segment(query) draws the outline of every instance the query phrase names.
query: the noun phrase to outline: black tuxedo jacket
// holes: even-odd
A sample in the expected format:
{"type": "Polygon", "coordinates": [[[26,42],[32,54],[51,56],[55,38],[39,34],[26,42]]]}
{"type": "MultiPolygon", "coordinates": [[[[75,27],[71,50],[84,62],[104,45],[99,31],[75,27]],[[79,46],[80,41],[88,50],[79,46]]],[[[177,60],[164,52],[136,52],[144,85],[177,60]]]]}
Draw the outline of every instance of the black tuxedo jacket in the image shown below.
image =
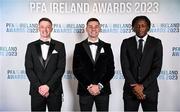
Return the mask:
{"type": "Polygon", "coordinates": [[[46,84],[48,85],[50,89],[49,91],[50,95],[52,93],[59,95],[63,92],[61,80],[65,70],[66,56],[64,44],[55,40],[51,39],[50,45],[47,58],[44,64],[43,61],[41,49],[40,40],[35,41],[29,44],[28,44],[26,53],[25,58],[25,65],[26,73],[30,82],[30,95],[39,95],[38,91],[38,87],[41,85],[46,84]]]}
{"type": "Polygon", "coordinates": [[[73,59],[73,72],[78,81],[78,89],[77,94],[82,95],[90,95],[87,89],[87,87],[91,84],[96,84],[101,83],[104,87],[101,91],[101,95],[107,94],[107,95],[111,94],[110,84],[110,80],[113,78],[114,74],[114,58],[112,50],[110,44],[104,42],[100,40],[97,48],[96,58],[95,61],[93,59],[91,53],[90,47],[89,47],[87,39],[77,44],[76,43],[75,47],[73,59]]]}
{"type": "Polygon", "coordinates": [[[121,58],[121,64],[122,70],[125,80],[124,89],[124,93],[131,94],[133,94],[131,89],[130,84],[140,83],[143,84],[144,88],[144,93],[148,96],[146,97],[152,96],[153,98],[153,95],[159,92],[159,86],[158,88],[157,78],[159,75],[161,70],[162,64],[162,57],[163,53],[162,44],[160,40],[151,36],[148,36],[146,42],[144,46],[143,55],[140,61],[140,58],[139,60],[137,48],[137,43],[135,37],[136,36],[134,36],[127,39],[123,40],[121,47],[121,55],[120,60],[121,58]]]}

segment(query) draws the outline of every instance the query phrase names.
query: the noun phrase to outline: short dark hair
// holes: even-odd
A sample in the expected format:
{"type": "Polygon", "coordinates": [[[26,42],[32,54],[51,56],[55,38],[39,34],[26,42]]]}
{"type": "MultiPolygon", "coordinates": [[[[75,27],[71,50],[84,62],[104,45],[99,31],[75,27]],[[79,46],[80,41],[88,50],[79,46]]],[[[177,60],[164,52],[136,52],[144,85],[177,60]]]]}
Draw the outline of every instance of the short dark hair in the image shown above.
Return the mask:
{"type": "Polygon", "coordinates": [[[43,17],[45,18],[41,18],[39,21],[39,25],[41,21],[46,21],[50,23],[52,26],[52,22],[49,18],[43,17]]]}
{"type": "Polygon", "coordinates": [[[94,21],[98,22],[98,24],[100,24],[99,20],[96,18],[92,18],[88,19],[88,20],[86,24],[87,26],[89,22],[94,21]]]}
{"type": "Polygon", "coordinates": [[[137,21],[142,20],[143,20],[147,23],[148,27],[148,32],[151,26],[151,23],[148,17],[144,16],[136,16],[132,21],[132,27],[134,27],[137,21]]]}

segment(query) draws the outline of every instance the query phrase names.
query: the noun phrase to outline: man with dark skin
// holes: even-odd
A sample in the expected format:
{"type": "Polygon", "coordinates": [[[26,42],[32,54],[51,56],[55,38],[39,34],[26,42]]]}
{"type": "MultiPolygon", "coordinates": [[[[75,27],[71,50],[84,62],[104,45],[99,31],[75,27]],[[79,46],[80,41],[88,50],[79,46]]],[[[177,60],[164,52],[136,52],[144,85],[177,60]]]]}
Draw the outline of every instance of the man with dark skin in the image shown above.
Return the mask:
{"type": "Polygon", "coordinates": [[[161,70],[162,64],[163,50],[161,40],[156,38],[149,35],[148,32],[150,29],[151,23],[149,19],[145,16],[138,16],[133,19],[132,24],[132,28],[136,35],[129,38],[123,40],[121,47],[121,55],[120,53],[121,66],[122,70],[125,80],[123,97],[124,101],[124,111],[138,111],[139,106],[141,103],[143,111],[157,111],[158,98],[159,86],[158,88],[157,78],[159,75],[161,70]]]}

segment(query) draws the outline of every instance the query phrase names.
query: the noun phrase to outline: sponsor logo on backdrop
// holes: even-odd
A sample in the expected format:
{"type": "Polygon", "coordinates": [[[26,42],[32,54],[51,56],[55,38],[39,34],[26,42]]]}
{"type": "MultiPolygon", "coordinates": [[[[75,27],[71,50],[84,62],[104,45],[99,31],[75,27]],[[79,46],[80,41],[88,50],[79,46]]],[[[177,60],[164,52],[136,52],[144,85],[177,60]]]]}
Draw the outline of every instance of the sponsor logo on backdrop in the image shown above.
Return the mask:
{"type": "MultiPolygon", "coordinates": [[[[7,79],[15,80],[20,79],[27,79],[27,74],[26,76],[25,70],[9,69],[6,71],[7,77],[7,79]]],[[[162,70],[158,78],[158,80],[178,80],[179,75],[179,71],[177,70],[162,70]]],[[[68,80],[74,80],[76,79],[72,71],[73,70],[67,70],[63,76],[63,79],[68,80]]],[[[113,80],[123,80],[124,78],[124,77],[121,70],[115,70],[115,74],[113,78],[113,80]]]]}
{"type": "Polygon", "coordinates": [[[33,33],[37,33],[38,31],[38,24],[36,23],[6,23],[6,27],[4,28],[6,28],[6,32],[20,32],[33,33]]]}
{"type": "Polygon", "coordinates": [[[74,75],[73,74],[72,70],[67,70],[63,76],[63,79],[71,80],[75,80],[76,79],[74,75]]]}
{"type": "Polygon", "coordinates": [[[172,47],[172,56],[180,56],[180,47],[172,47]]]}
{"type": "Polygon", "coordinates": [[[179,30],[179,28],[180,24],[178,23],[161,23],[157,24],[152,24],[151,27],[150,32],[151,32],[154,33],[152,32],[165,33],[179,33],[180,28],[179,30]]]}
{"type": "Polygon", "coordinates": [[[112,1],[100,0],[102,1],[92,0],[88,1],[86,0],[81,1],[73,2],[69,0],[64,1],[60,1],[56,0],[52,2],[53,1],[30,0],[29,5],[29,11],[32,13],[44,13],[63,14],[81,14],[96,13],[109,14],[107,13],[114,14],[120,14],[139,13],[158,13],[160,8],[160,4],[159,4],[158,0],[157,1],[137,2],[139,1],[134,2],[130,0],[128,1],[122,2],[124,1],[112,1]]]}
{"type": "Polygon", "coordinates": [[[54,26],[54,33],[84,33],[85,31],[84,32],[85,25],[83,24],[56,24],[52,25],[54,26]]]}
{"type": "MultiPolygon", "coordinates": [[[[75,80],[76,79],[72,71],[73,70],[67,70],[63,76],[63,79],[71,80],[75,80]]],[[[124,79],[124,78],[121,71],[119,70],[115,70],[115,74],[113,78],[115,80],[119,80],[124,79]]]]}
{"type": "Polygon", "coordinates": [[[113,80],[120,80],[124,79],[124,77],[121,70],[115,70],[115,74],[114,75],[113,80]]]}
{"type": "Polygon", "coordinates": [[[0,46],[0,56],[17,56],[17,46],[0,46]]]}
{"type": "Polygon", "coordinates": [[[22,79],[27,79],[27,77],[25,71],[25,70],[11,69],[9,69],[6,71],[7,75],[7,79],[13,80],[22,79]]]}
{"type": "MultiPolygon", "coordinates": [[[[32,23],[6,23],[6,32],[16,32],[33,33],[38,33],[38,24],[32,23]]],[[[85,31],[85,24],[80,24],[82,23],[75,24],[71,23],[65,24],[64,24],[57,23],[53,24],[53,32],[56,33],[84,33],[85,31]]],[[[112,24],[106,23],[102,24],[101,25],[101,32],[104,33],[131,33],[132,31],[131,24],[127,23],[116,24],[110,23],[112,24]]],[[[150,31],[152,33],[179,33],[179,23],[155,23],[157,24],[152,24],[150,31]]]]}
{"type": "Polygon", "coordinates": [[[179,75],[179,71],[177,70],[162,70],[158,78],[160,80],[178,80],[179,75]]]}

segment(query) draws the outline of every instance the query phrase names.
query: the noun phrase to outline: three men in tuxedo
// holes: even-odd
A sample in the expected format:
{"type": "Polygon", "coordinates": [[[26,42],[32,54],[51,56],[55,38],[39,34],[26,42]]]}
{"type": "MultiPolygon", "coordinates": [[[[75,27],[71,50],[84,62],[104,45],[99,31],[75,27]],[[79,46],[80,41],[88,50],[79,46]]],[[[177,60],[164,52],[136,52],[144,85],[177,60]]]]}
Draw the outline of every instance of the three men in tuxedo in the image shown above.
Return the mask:
{"type": "Polygon", "coordinates": [[[39,21],[39,27],[38,27],[40,34],[40,39],[36,41],[29,43],[27,47],[25,58],[25,67],[27,76],[30,82],[30,90],[29,94],[31,95],[31,110],[34,111],[45,111],[46,109],[46,104],[47,106],[49,111],[59,111],[61,110],[62,100],[62,92],[63,94],[62,84],[61,80],[65,70],[66,58],[65,48],[63,43],[52,39],[51,37],[51,33],[53,29],[51,20],[47,18],[41,18],[39,21]]]}
{"type": "Polygon", "coordinates": [[[129,38],[123,40],[121,47],[121,51],[120,56],[122,70],[125,80],[123,96],[124,102],[124,110],[127,111],[138,111],[139,105],[141,104],[143,111],[157,111],[158,97],[159,88],[158,85],[157,78],[159,75],[161,70],[162,64],[163,50],[161,40],[151,36],[146,33],[150,30],[151,23],[149,19],[145,16],[138,16],[133,19],[132,24],[132,28],[136,35],[129,38]]]}
{"type": "Polygon", "coordinates": [[[115,70],[114,63],[114,58],[112,50],[110,44],[104,42],[98,38],[99,33],[101,29],[100,23],[98,19],[94,18],[91,18],[87,21],[86,26],[86,31],[88,35],[88,38],[81,42],[76,44],[75,47],[73,59],[73,72],[78,81],[78,86],[77,93],[79,96],[80,111],[92,111],[92,108],[94,101],[96,106],[97,111],[108,111],[109,105],[109,95],[111,94],[110,81],[113,78],[114,74],[114,68],[115,70]]]}

